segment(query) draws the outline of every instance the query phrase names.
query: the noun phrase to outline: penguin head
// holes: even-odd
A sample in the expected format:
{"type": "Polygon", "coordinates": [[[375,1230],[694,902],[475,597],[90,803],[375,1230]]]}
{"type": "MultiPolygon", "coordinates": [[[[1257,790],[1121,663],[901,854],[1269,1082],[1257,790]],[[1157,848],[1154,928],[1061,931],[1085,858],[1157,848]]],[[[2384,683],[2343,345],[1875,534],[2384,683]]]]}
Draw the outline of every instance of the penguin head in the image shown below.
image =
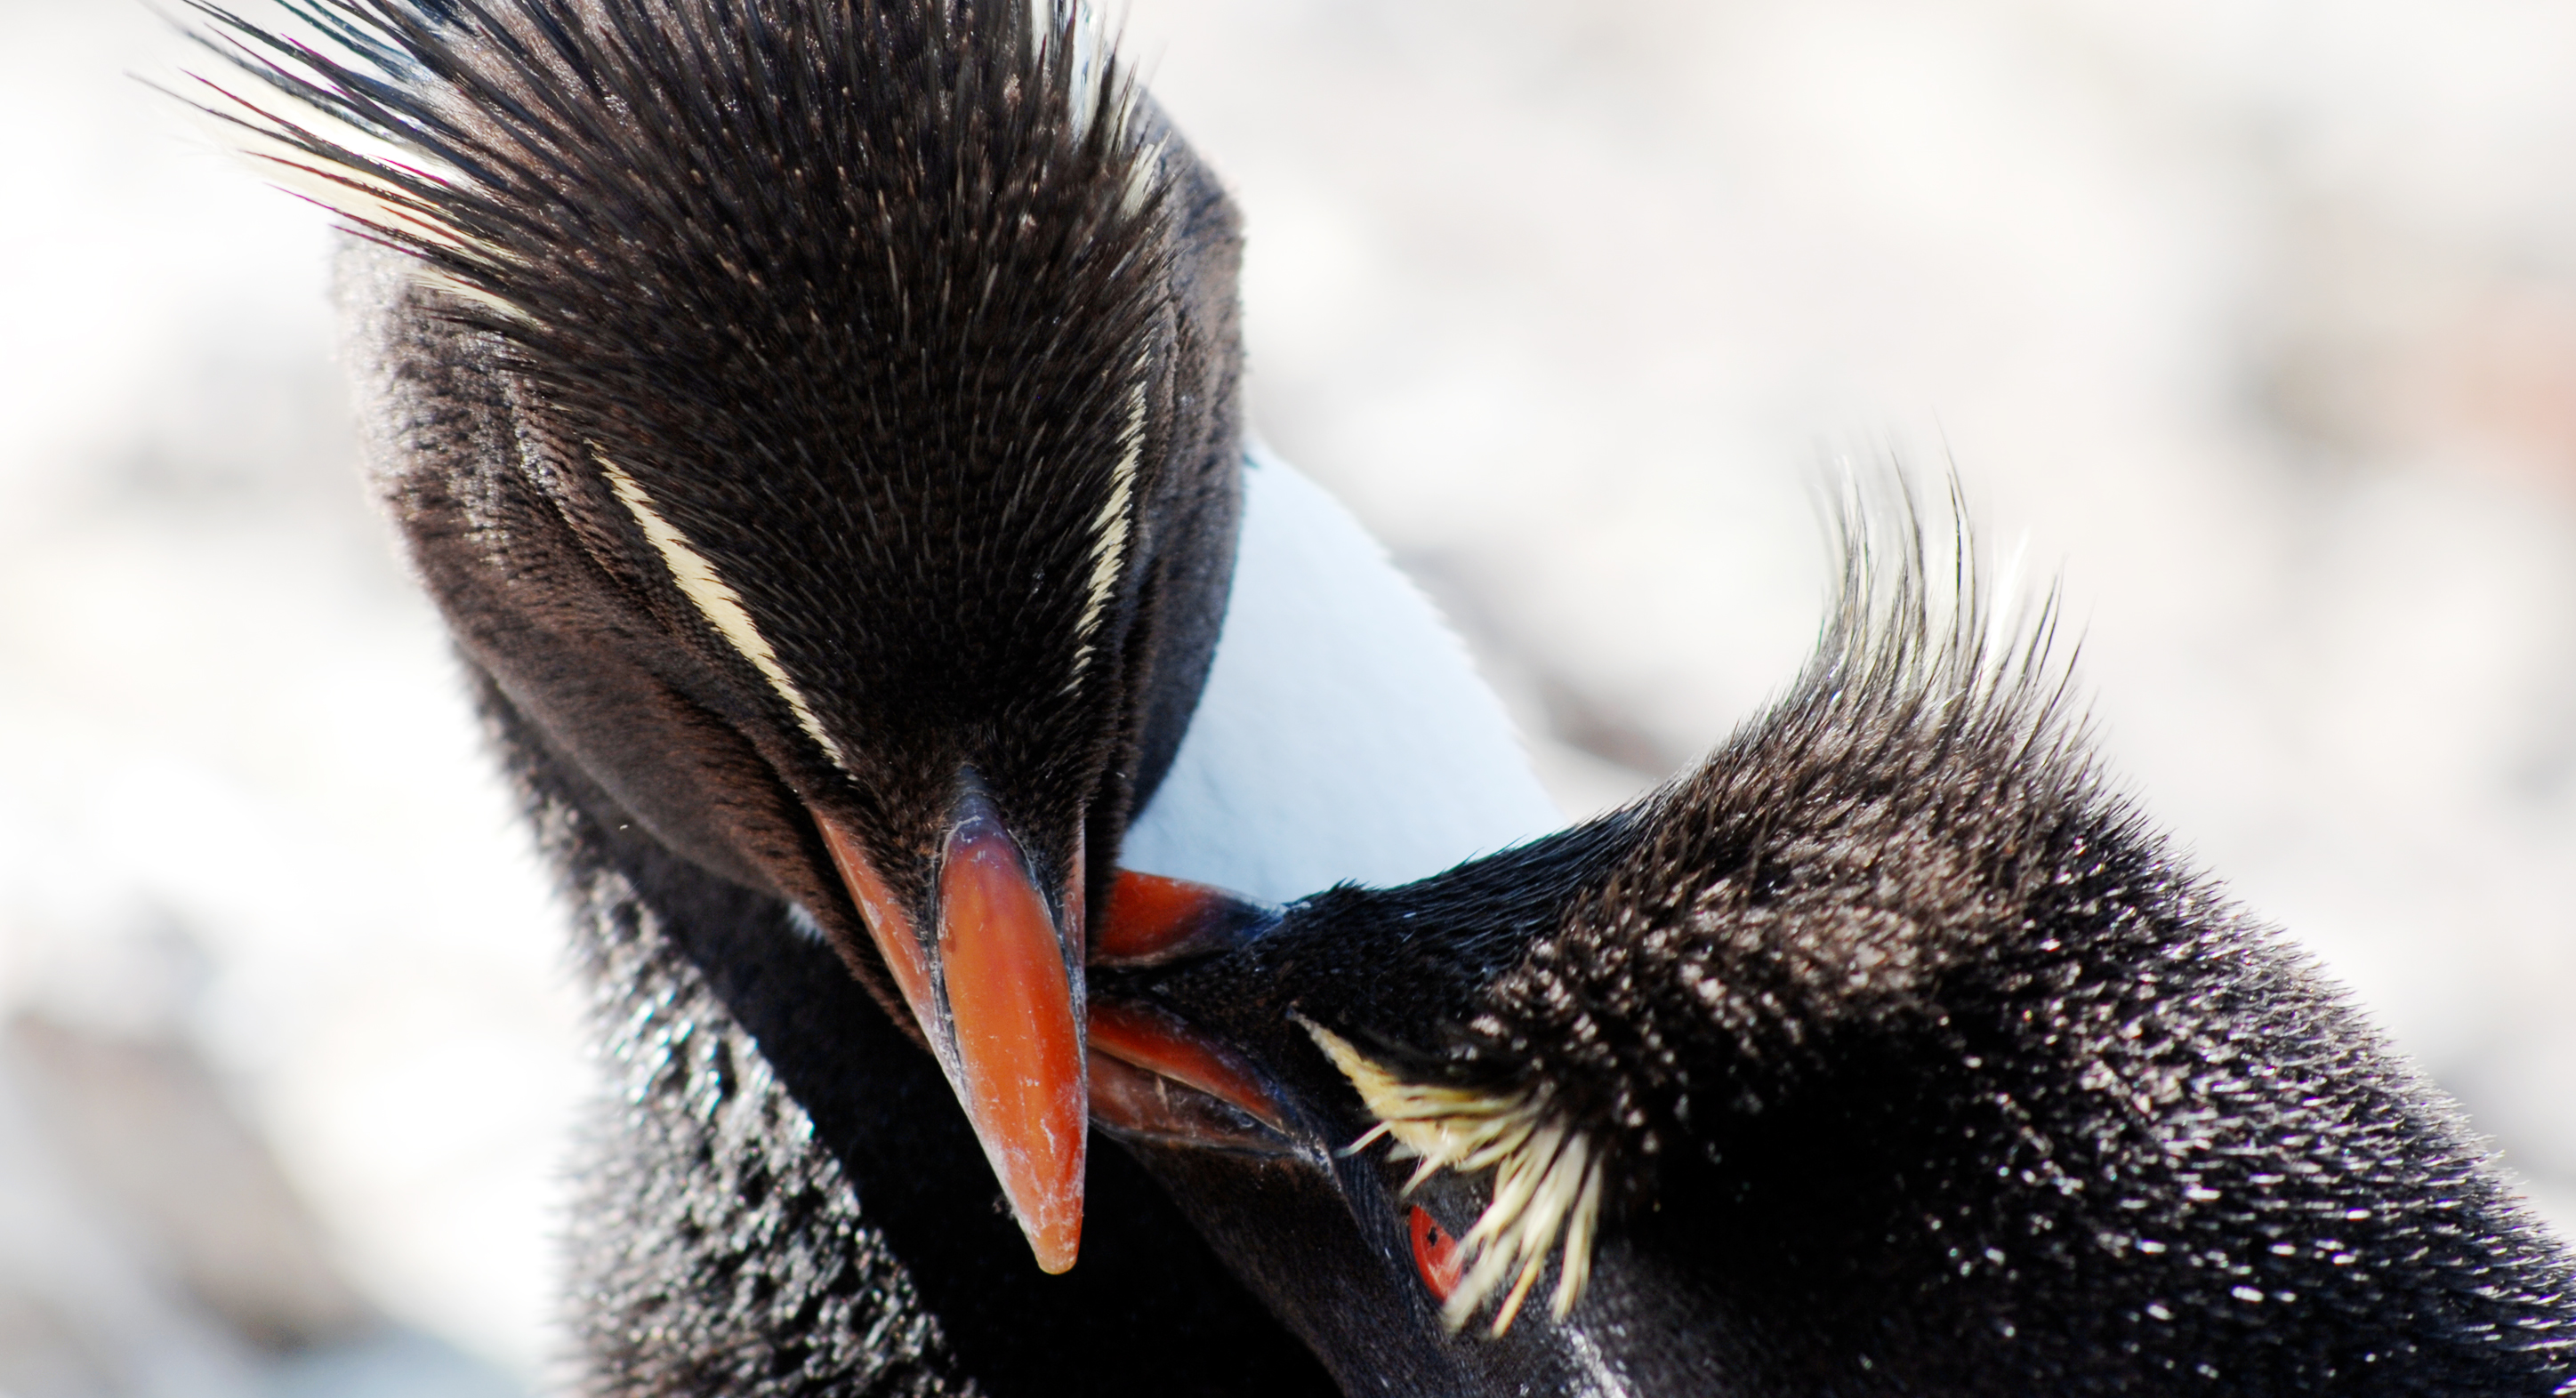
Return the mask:
{"type": "Polygon", "coordinates": [[[1093,20],[1069,4],[790,0],[726,7],[552,0],[326,0],[296,13],[315,33],[291,39],[203,6],[223,51],[262,85],[225,107],[280,177],[312,191],[393,256],[355,257],[344,289],[393,387],[371,413],[386,494],[464,651],[617,811],[705,870],[788,899],[944,1066],[1044,1267],[1069,1267],[1079,1238],[1086,1123],[1083,1020],[1086,908],[1103,894],[1127,817],[1167,767],[1205,674],[1230,575],[1239,489],[1234,217],[1223,196],[1115,64],[1093,20]]]}
{"type": "MultiPolygon", "coordinates": [[[[1901,528],[1873,527],[1856,501],[1845,513],[1843,589],[1815,661],[1785,697],[1690,773],[1627,809],[1398,889],[1333,888],[1275,911],[1126,874],[1102,931],[1094,1018],[1148,1028],[1096,1034],[1103,1083],[1133,1067],[1158,1073],[1153,1092],[1099,1091],[1100,1120],[1146,1155],[1239,1266],[1268,1274],[1280,1246],[1332,1252],[1331,1282],[1255,1282],[1356,1388],[1384,1380],[1389,1361],[1420,1391],[1511,1392],[1541,1374],[1579,1386],[1614,1371],[1653,1390],[1695,1391],[1765,1333],[1765,1301],[1739,1295],[1734,1209],[1777,1182],[1776,1122],[1799,1113],[1863,1111],[1844,1075],[1920,1031],[1946,969],[2002,933],[2061,825],[2094,809],[2082,753],[2058,720],[2045,614],[2000,656],[1971,571],[1958,597],[1933,597],[1928,541],[1908,495],[1901,528]],[[1293,1240],[1264,1218],[1298,1219],[1293,1240]]],[[[1813,1122],[1795,1148],[1822,1157],[1833,1149],[1813,1122]]]]}
{"type": "Polygon", "coordinates": [[[1126,927],[1182,926],[1201,958],[1099,973],[1097,1008],[1147,1025],[1154,1093],[1100,1094],[1106,1128],[1133,1138],[1194,1220],[1353,1391],[1695,1393],[2146,1391],[2208,1381],[2226,1392],[2324,1391],[2373,1375],[2396,1391],[2547,1391],[2576,1332],[2566,1255],[2507,1200],[2450,1113],[2300,960],[2231,904],[2096,779],[2049,654],[2049,612],[2021,629],[1992,627],[1971,568],[1935,568],[1910,507],[1900,529],[1852,518],[1842,598],[1805,676],[1697,769],[1623,812],[1399,889],[1338,888],[1266,913],[1209,895],[1114,904],[1105,945],[1159,945],[1126,927]]]}

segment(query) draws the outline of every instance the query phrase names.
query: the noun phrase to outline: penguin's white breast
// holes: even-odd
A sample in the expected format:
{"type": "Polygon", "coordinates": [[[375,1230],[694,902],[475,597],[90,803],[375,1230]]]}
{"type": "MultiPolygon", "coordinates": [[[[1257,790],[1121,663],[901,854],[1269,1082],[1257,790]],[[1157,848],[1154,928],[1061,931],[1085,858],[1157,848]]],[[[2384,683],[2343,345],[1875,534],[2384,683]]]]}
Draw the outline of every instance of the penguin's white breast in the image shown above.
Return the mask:
{"type": "Polygon", "coordinates": [[[1245,473],[1245,521],[1227,614],[1203,696],[1170,773],[1126,836],[1120,863],[1131,869],[1211,883],[1261,901],[1282,902],[1346,881],[1383,886],[1408,882],[1559,827],[1563,818],[1538,781],[1498,699],[1476,674],[1463,647],[1428,602],[1338,502],[1281,460],[1256,450],[1245,473]]]}

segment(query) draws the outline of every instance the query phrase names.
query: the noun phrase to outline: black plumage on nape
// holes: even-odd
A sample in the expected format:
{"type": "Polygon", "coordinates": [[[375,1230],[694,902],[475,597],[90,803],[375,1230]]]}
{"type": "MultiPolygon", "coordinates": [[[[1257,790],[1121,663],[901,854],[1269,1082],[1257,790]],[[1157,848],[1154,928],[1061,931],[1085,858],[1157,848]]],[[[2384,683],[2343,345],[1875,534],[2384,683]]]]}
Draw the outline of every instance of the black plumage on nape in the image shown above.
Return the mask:
{"type": "Polygon", "coordinates": [[[1226,958],[1099,986],[1101,1002],[1186,1023],[1231,1076],[1204,1076],[1232,1133],[1163,1131],[1145,1157],[1249,1281],[1314,1344],[1349,1391],[1499,1394],[1549,1388],[1633,1394],[2566,1393],[2576,1382],[2576,1270],[2487,1168],[2456,1114],[2279,935],[2242,913],[2097,775],[2051,650],[2053,605],[2018,626],[1994,626],[1962,527],[1956,569],[1937,570],[1912,504],[1846,514],[1841,595],[1816,658],[1793,689],[1690,774],[1621,814],[1397,890],[1334,889],[1289,907],[1226,958]]]}
{"type": "Polygon", "coordinates": [[[208,43],[262,85],[212,103],[293,182],[355,225],[337,286],[374,474],[577,913],[576,947],[620,1092],[593,1129],[574,1228],[572,1314],[585,1389],[605,1394],[1319,1392],[1327,1382],[1121,1154],[1085,1151],[1084,923],[1107,896],[1129,814],[1152,795],[1191,720],[1228,600],[1241,494],[1237,218],[1219,187],[1063,0],[295,0],[296,39],[207,3],[208,43]]]}

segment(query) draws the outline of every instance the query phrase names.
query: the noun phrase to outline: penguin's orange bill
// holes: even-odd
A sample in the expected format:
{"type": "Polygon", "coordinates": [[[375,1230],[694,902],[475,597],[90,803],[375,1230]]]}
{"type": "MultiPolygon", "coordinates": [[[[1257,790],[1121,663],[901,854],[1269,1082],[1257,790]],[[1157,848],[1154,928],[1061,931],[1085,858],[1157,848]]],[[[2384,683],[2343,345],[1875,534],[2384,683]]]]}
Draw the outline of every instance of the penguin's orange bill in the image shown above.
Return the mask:
{"type": "MultiPolygon", "coordinates": [[[[1042,1270],[1058,1274],[1072,1267],[1079,1252],[1089,1104],[1082,1038],[1082,978],[1015,841],[985,797],[971,792],[958,802],[939,866],[937,936],[922,939],[858,841],[819,815],[816,821],[874,940],[955,1091],[1042,1270]]],[[[1068,890],[1068,906],[1079,909],[1079,873],[1068,890]]]]}
{"type": "Polygon", "coordinates": [[[952,829],[942,863],[939,954],[956,1047],[955,1086],[1042,1270],[1059,1274],[1075,1264],[1080,1239],[1089,1110],[1078,986],[1069,970],[1063,942],[1012,838],[996,819],[977,812],[952,829]]]}
{"type": "Polygon", "coordinates": [[[1202,1038],[1172,1016],[1145,1006],[1095,1000],[1088,1008],[1089,1040],[1094,1052],[1216,1097],[1275,1130],[1285,1130],[1278,1104],[1254,1072],[1232,1054],[1202,1038]]]}
{"type": "MultiPolygon", "coordinates": [[[[1229,1049],[1195,1031],[1177,1016],[1148,1002],[1093,999],[1087,1009],[1093,1110],[1103,1126],[1132,1141],[1269,1154],[1289,1149],[1282,1112],[1262,1077],[1229,1049]]],[[[1090,965],[1105,968],[1146,968],[1223,953],[1243,944],[1276,921],[1277,911],[1244,901],[1214,886],[1122,869],[1111,889],[1106,915],[1092,940],[1090,965]]]]}
{"type": "Polygon", "coordinates": [[[1240,899],[1222,889],[1185,880],[1121,869],[1112,888],[1106,917],[1091,948],[1090,962],[1100,966],[1146,967],[1228,951],[1275,918],[1275,911],[1240,899]]]}

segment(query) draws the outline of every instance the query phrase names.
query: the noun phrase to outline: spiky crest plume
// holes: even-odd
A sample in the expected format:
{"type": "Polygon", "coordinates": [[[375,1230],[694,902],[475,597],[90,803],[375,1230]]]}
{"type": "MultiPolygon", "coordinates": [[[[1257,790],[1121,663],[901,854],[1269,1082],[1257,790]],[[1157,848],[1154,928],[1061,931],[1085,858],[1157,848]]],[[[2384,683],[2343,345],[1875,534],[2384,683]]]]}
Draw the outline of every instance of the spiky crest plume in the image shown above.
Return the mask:
{"type": "Polygon", "coordinates": [[[1453,1330],[1500,1294],[1489,1333],[1505,1334],[1554,1250],[1560,1260],[1550,1311],[1562,1319],[1582,1296],[1604,1200],[1665,1146],[1681,1078],[1668,1020],[1592,1013],[1602,997],[1631,998],[1643,976],[1673,978],[1696,1012],[1720,1018],[1732,1009],[1687,943],[1709,937],[1772,841],[1827,838],[1838,821],[1911,822],[1947,800],[1971,799],[1986,808],[2059,809],[2091,788],[2078,731],[2062,715],[2070,663],[2052,658],[2058,608],[2053,590],[2035,609],[1999,622],[1955,482],[1947,547],[1937,549],[1912,487],[1901,478],[1849,483],[1832,504],[1839,586],[1814,658],[1785,698],[1735,736],[1695,773],[1646,798],[1632,813],[1638,840],[1593,892],[1565,911],[1560,935],[1539,940],[1523,963],[1499,978],[1435,1076],[1375,1060],[1319,1025],[1307,1029],[1380,1123],[1352,1149],[1391,1137],[1397,1157],[1420,1161],[1407,1192],[1441,1170],[1493,1173],[1487,1207],[1461,1239],[1466,1270],[1442,1309],[1453,1330]],[[1963,798],[1961,780],[1989,787],[1963,798]]]}
{"type": "Polygon", "coordinates": [[[1157,152],[1136,142],[1136,90],[1110,54],[1097,11],[1076,0],[916,3],[899,0],[811,0],[695,6],[664,0],[274,0],[307,33],[263,26],[210,0],[187,0],[213,27],[191,36],[271,92],[269,101],[206,78],[207,106],[276,177],[421,260],[432,277],[505,320],[583,334],[603,298],[659,293],[685,312],[692,289],[668,274],[689,261],[754,276],[761,236],[787,233],[822,210],[842,213],[852,234],[894,231],[898,199],[969,222],[1007,201],[999,180],[1035,178],[1119,189],[1130,217],[1152,200],[1157,152]],[[1058,169],[938,168],[940,157],[974,152],[976,131],[943,144],[941,125],[1025,122],[1022,137],[1057,147],[1058,169]],[[898,111],[852,98],[906,90],[929,103],[898,111]],[[767,155],[761,165],[728,168],[727,155],[767,155]],[[911,133],[884,117],[922,121],[911,133]]]}
{"type": "Polygon", "coordinates": [[[695,435],[771,456],[873,447],[847,429],[821,441],[798,426],[683,421],[660,396],[693,373],[713,380],[694,397],[757,377],[762,394],[737,393],[724,406],[856,396],[853,427],[893,427],[897,376],[938,380],[939,397],[977,410],[945,433],[1038,458],[1069,436],[1124,442],[1141,372],[1136,350],[1158,305],[1159,150],[1140,140],[1137,91],[1109,54],[1094,11],[1070,0],[758,0],[708,5],[669,0],[278,0],[311,37],[270,30],[207,0],[189,1],[214,27],[198,39],[269,90],[267,99],[207,80],[208,106],[276,177],[419,260],[426,278],[458,295],[457,317],[500,334],[584,427],[646,440],[606,444],[622,467],[695,435]],[[1039,339],[1006,322],[1014,300],[1044,299],[1057,328],[1039,339]],[[1057,399],[1084,409],[1066,422],[1057,399]]]}

